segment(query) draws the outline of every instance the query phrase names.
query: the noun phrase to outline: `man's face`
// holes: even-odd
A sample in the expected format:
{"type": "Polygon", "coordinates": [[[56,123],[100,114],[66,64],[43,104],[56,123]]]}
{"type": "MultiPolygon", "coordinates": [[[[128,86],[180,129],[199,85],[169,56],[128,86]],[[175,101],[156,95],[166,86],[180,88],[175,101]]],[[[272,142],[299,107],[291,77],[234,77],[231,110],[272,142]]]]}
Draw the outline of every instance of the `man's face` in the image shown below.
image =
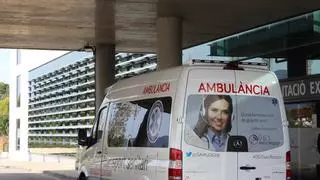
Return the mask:
{"type": "Polygon", "coordinates": [[[211,129],[213,131],[217,133],[222,131],[225,129],[228,122],[229,116],[229,103],[225,100],[223,99],[219,99],[221,100],[218,100],[209,105],[208,110],[208,122],[211,129]]]}

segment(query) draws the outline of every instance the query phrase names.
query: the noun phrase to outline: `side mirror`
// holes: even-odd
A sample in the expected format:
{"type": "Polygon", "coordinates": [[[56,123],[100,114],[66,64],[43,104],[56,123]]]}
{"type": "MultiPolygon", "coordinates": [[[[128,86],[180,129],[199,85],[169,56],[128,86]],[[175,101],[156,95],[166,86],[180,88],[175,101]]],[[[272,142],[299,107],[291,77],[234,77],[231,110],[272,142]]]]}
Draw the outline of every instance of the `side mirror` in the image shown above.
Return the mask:
{"type": "Polygon", "coordinates": [[[317,148],[319,155],[320,153],[320,134],[318,134],[317,143],[317,148]]]}
{"type": "Polygon", "coordinates": [[[85,129],[79,129],[78,134],[78,145],[83,146],[88,146],[89,144],[89,140],[87,136],[87,130],[85,129]]]}

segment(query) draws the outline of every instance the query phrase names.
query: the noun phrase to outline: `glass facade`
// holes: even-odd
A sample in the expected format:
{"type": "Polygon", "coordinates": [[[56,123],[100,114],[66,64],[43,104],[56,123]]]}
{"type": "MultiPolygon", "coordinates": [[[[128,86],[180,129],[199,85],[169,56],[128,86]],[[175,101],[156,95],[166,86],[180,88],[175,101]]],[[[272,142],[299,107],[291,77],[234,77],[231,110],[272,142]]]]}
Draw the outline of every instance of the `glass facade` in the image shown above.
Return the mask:
{"type": "Polygon", "coordinates": [[[249,59],[257,57],[261,58],[265,58],[278,61],[290,59],[292,54],[298,50],[300,51],[299,54],[304,53],[305,55],[305,59],[312,59],[317,58],[318,54],[315,49],[319,48],[319,26],[320,28],[319,19],[319,11],[316,12],[281,21],[261,27],[225,38],[221,40],[217,40],[210,44],[210,55],[215,56],[227,56],[240,59],[249,59]]]}
{"type": "MultiPolygon", "coordinates": [[[[71,147],[76,145],[78,136],[77,131],[84,128],[90,130],[95,116],[95,66],[93,54],[84,52],[71,52],[37,68],[29,71],[29,110],[28,114],[29,138],[29,147],[48,147],[52,146],[57,147],[61,146],[66,147],[71,147]]],[[[156,70],[156,56],[152,54],[117,53],[116,56],[116,78],[117,80],[133,76],[139,74],[156,70]]]]}
{"type": "Polygon", "coordinates": [[[65,56],[59,58],[29,72],[29,116],[28,120],[29,124],[29,147],[44,146],[64,146],[75,145],[77,141],[77,130],[81,128],[91,128],[91,124],[95,116],[95,103],[94,85],[95,80],[94,63],[94,58],[88,58],[87,54],[82,54],[82,58],[79,58],[79,54],[73,52],[65,56]],[[69,59],[74,56],[74,59],[69,59]]]}
{"type": "Polygon", "coordinates": [[[320,74],[320,56],[319,52],[320,46],[320,11],[313,12],[260,27],[200,45],[198,46],[183,50],[183,61],[185,62],[192,59],[227,60],[251,60],[268,62],[271,70],[275,72],[279,79],[284,79],[290,77],[288,71],[288,62],[295,62],[299,66],[294,68],[289,68],[293,70],[293,71],[306,72],[305,74],[320,74]],[[309,61],[305,67],[304,67],[299,64],[299,62],[309,61]]]}

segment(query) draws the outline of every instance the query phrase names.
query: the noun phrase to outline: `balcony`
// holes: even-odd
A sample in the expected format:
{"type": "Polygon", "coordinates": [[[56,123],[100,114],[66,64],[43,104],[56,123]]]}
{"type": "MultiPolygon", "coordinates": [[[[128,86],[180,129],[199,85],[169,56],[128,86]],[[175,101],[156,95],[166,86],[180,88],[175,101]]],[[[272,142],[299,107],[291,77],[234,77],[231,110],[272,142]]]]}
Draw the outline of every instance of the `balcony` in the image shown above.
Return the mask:
{"type": "Polygon", "coordinates": [[[139,57],[133,58],[130,60],[126,60],[115,65],[116,68],[129,65],[133,63],[134,64],[144,60],[148,60],[150,58],[156,57],[156,55],[154,54],[148,54],[146,55],[141,56],[139,57]]]}
{"type": "Polygon", "coordinates": [[[79,91],[69,95],[65,95],[62,93],[57,95],[57,97],[40,101],[29,103],[29,105],[34,105],[48,102],[64,99],[72,97],[81,95],[90,93],[94,93],[96,91],[93,89],[89,89],[88,91],[85,87],[84,91],[83,91],[80,89],[77,90],[79,91]]]}
{"type": "Polygon", "coordinates": [[[135,68],[131,68],[131,70],[124,72],[123,72],[116,74],[116,78],[122,77],[131,73],[135,74],[139,74],[139,72],[144,71],[146,69],[150,70],[151,71],[156,69],[157,64],[150,64],[152,65],[148,65],[144,67],[135,68]]]}
{"type": "Polygon", "coordinates": [[[52,119],[40,121],[34,121],[30,122],[30,120],[28,124],[37,124],[49,122],[58,122],[73,121],[89,120],[90,120],[90,121],[96,117],[94,116],[84,116],[80,117],[68,118],[63,118],[54,120],[52,119]]]}
{"type": "MultiPolygon", "coordinates": [[[[41,81],[45,80],[44,79],[44,77],[40,78],[41,77],[36,78],[36,80],[34,80],[36,83],[37,84],[45,85],[52,81],[54,82],[58,80],[64,80],[63,77],[66,77],[68,73],[70,73],[68,70],[67,72],[67,68],[63,68],[50,73],[53,75],[56,75],[52,77],[46,75],[46,83],[41,81]]],[[[88,63],[84,63],[84,64],[80,62],[78,66],[74,66],[79,68],[71,69],[71,74],[72,73],[76,73],[79,70],[86,70],[86,67],[81,67],[85,65],[90,68],[94,68],[94,62],[89,60],[90,64],[88,63]]],[[[32,79],[31,81],[33,81],[32,79]]]]}
{"type": "Polygon", "coordinates": [[[94,110],[95,108],[93,107],[89,107],[91,108],[86,108],[73,110],[65,111],[55,112],[53,113],[45,112],[42,114],[36,115],[32,115],[28,117],[30,118],[37,117],[41,117],[50,115],[54,115],[68,113],[74,113],[84,111],[94,110]]]}

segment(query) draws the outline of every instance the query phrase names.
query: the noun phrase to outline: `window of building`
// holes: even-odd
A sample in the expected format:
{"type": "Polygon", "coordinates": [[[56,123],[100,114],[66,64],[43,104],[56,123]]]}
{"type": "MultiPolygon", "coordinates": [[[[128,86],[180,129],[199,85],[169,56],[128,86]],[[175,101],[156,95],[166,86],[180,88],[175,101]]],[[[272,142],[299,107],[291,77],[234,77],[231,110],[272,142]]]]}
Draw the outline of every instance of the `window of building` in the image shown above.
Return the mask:
{"type": "Polygon", "coordinates": [[[287,61],[283,61],[278,59],[271,59],[270,62],[270,70],[274,72],[278,78],[279,79],[286,79],[288,77],[287,66],[287,61]]]}
{"type": "Polygon", "coordinates": [[[17,50],[17,60],[16,64],[18,65],[21,64],[21,54],[20,50],[17,50]]]}
{"type": "Polygon", "coordinates": [[[147,99],[138,101],[111,103],[110,108],[108,130],[108,137],[107,139],[109,147],[168,147],[169,135],[169,131],[171,112],[171,104],[172,102],[171,97],[163,97],[165,98],[147,99]]]}
{"type": "Polygon", "coordinates": [[[320,74],[320,57],[316,57],[311,60],[308,60],[308,75],[311,75],[320,74]]]}
{"type": "Polygon", "coordinates": [[[305,67],[299,66],[300,63],[305,66],[304,61],[309,60],[308,74],[320,74],[319,38],[320,28],[320,11],[314,11],[314,12],[277,22],[263,26],[216,40],[211,42],[186,49],[183,50],[183,62],[193,59],[230,60],[250,60],[254,58],[261,58],[270,60],[271,66],[270,65],[271,70],[275,72],[279,79],[284,79],[288,77],[287,66],[287,62],[293,62],[290,66],[293,64],[298,64],[298,67],[292,68],[295,70],[290,69],[289,74],[291,77],[298,76],[305,76],[305,67]]]}
{"type": "Polygon", "coordinates": [[[17,103],[17,107],[20,107],[21,96],[21,92],[19,91],[21,91],[21,87],[20,82],[21,84],[21,79],[20,74],[18,77],[17,75],[16,84],[16,93],[17,103]]]}
{"type": "Polygon", "coordinates": [[[285,105],[286,109],[287,118],[289,123],[289,128],[316,128],[317,126],[317,118],[316,103],[310,102],[308,103],[299,103],[287,104],[285,105]]]}
{"type": "Polygon", "coordinates": [[[16,150],[20,150],[20,119],[17,119],[16,122],[16,150]]]}

